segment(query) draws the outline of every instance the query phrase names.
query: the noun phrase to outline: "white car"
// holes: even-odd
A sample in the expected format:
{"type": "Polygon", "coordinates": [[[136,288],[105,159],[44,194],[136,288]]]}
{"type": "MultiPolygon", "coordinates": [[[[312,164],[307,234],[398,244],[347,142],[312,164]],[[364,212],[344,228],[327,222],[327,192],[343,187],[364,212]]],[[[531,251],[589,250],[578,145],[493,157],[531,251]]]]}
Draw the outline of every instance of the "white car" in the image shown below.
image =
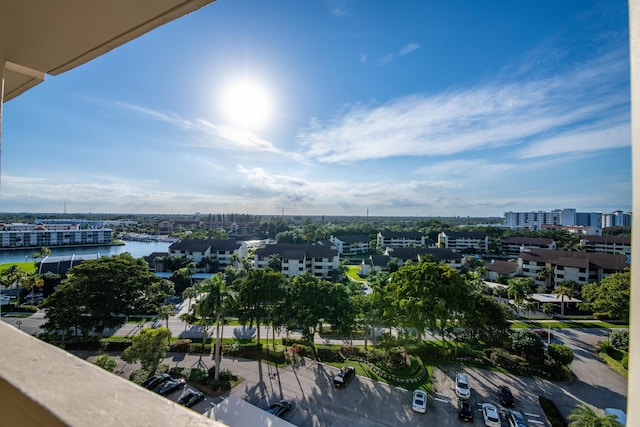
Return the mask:
{"type": "Polygon", "coordinates": [[[427,396],[426,392],[422,390],[418,389],[413,392],[412,408],[415,412],[422,413],[426,413],[427,396]]]}
{"type": "Polygon", "coordinates": [[[463,373],[457,373],[455,380],[456,385],[455,386],[455,392],[459,399],[469,399],[471,395],[471,391],[468,380],[467,375],[463,373]]]}
{"type": "Polygon", "coordinates": [[[482,413],[485,427],[503,427],[500,420],[500,416],[497,409],[493,404],[486,403],[482,405],[482,413]]]}

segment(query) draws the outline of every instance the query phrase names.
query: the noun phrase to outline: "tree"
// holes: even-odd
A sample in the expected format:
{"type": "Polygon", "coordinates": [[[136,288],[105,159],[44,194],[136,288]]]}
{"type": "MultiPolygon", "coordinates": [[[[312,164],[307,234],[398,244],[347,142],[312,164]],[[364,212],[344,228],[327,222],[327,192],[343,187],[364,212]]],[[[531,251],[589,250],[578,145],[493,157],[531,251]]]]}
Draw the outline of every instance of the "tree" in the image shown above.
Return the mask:
{"type": "Polygon", "coordinates": [[[14,264],[2,271],[2,275],[6,280],[6,286],[11,287],[15,286],[17,288],[21,286],[23,281],[27,274],[16,264],[14,264]]]}
{"type": "Polygon", "coordinates": [[[191,307],[192,299],[197,297],[198,293],[196,289],[190,286],[190,287],[185,288],[185,289],[182,293],[182,298],[188,300],[188,308],[187,312],[191,312],[191,307]]]}
{"type": "Polygon", "coordinates": [[[601,415],[594,410],[591,406],[583,403],[574,408],[567,418],[570,420],[569,427],[622,427],[622,423],[618,422],[614,414],[603,414],[601,415]]]}
{"type": "Polygon", "coordinates": [[[157,367],[164,358],[168,350],[168,340],[171,336],[171,331],[166,328],[144,328],[138,334],[133,337],[131,346],[126,349],[121,356],[122,360],[128,363],[133,363],[140,362],[142,369],[152,375],[156,372],[157,367]]]}
{"type": "Polygon", "coordinates": [[[214,361],[215,365],[215,380],[219,380],[219,368],[221,356],[220,357],[221,339],[221,324],[224,319],[225,313],[231,308],[233,300],[233,296],[226,287],[225,283],[220,276],[216,275],[211,278],[206,280],[205,286],[209,287],[209,292],[196,304],[196,311],[201,317],[203,321],[203,349],[208,327],[212,324],[214,317],[216,321],[216,335],[214,361]]]}
{"type": "Polygon", "coordinates": [[[581,308],[598,312],[606,313],[612,318],[628,322],[630,313],[629,305],[630,299],[630,294],[631,272],[622,272],[613,274],[603,279],[601,284],[593,283],[582,286],[582,297],[586,299],[586,303],[581,304],[581,308]]]}
{"type": "Polygon", "coordinates": [[[36,288],[42,288],[44,285],[44,279],[38,274],[33,273],[31,274],[26,274],[23,280],[23,286],[27,291],[31,291],[32,295],[31,303],[33,304],[33,295],[36,288]]]}
{"type": "Polygon", "coordinates": [[[504,304],[498,302],[495,298],[483,294],[473,293],[470,296],[470,303],[458,318],[458,325],[471,342],[483,342],[497,345],[504,341],[508,336],[510,329],[509,319],[513,316],[512,311],[504,304]]]}
{"type": "MultiPolygon", "coordinates": [[[[168,321],[171,316],[173,313],[173,305],[171,304],[166,304],[161,306],[160,306],[157,314],[160,319],[164,320],[166,325],[166,330],[167,328],[170,332],[168,321]]],[[[170,334],[168,338],[168,344],[170,344],[171,334],[170,334]]]]}
{"type": "Polygon", "coordinates": [[[421,340],[426,327],[435,330],[440,329],[444,348],[447,332],[450,328],[455,316],[465,310],[469,301],[470,287],[456,270],[447,265],[423,261],[402,266],[394,273],[386,287],[386,304],[385,311],[396,313],[399,325],[416,328],[418,333],[418,339],[421,340]]]}
{"type": "Polygon", "coordinates": [[[310,342],[315,356],[317,355],[314,343],[314,337],[325,320],[329,323],[339,322],[339,318],[349,304],[349,299],[344,291],[344,285],[340,284],[334,285],[327,281],[318,278],[307,272],[292,279],[286,297],[284,305],[288,311],[287,327],[291,328],[300,327],[304,338],[310,342]],[[344,299],[347,301],[338,301],[344,299]]]}
{"type": "Polygon", "coordinates": [[[520,316],[520,306],[523,300],[529,297],[532,293],[530,283],[530,279],[526,278],[514,278],[510,279],[509,278],[507,292],[508,297],[513,298],[517,308],[517,313],[518,319],[520,316]]]}
{"type": "Polygon", "coordinates": [[[256,269],[248,270],[246,276],[235,281],[232,286],[236,293],[240,322],[257,326],[257,344],[261,346],[260,325],[268,322],[272,318],[271,309],[274,304],[281,299],[283,293],[284,281],[284,277],[282,273],[269,269],[256,269]]]}
{"type": "Polygon", "coordinates": [[[548,265],[543,268],[545,269],[540,270],[537,275],[538,280],[544,280],[545,282],[545,288],[548,289],[552,289],[554,284],[553,281],[554,281],[555,273],[554,269],[548,265]]]}
{"type": "Polygon", "coordinates": [[[117,362],[107,354],[103,354],[93,363],[96,365],[109,372],[113,372],[116,366],[117,366],[117,362]]]}
{"type": "Polygon", "coordinates": [[[573,292],[575,283],[576,282],[568,280],[560,282],[552,292],[555,295],[559,296],[561,300],[561,318],[564,318],[564,298],[567,297],[571,298],[573,296],[573,292]]]}
{"type": "MultiPolygon", "coordinates": [[[[70,307],[57,307],[58,304],[67,305],[71,304],[80,310],[84,323],[97,334],[98,339],[102,338],[105,328],[117,327],[124,323],[126,316],[140,313],[142,308],[150,306],[150,299],[158,298],[159,294],[154,287],[161,280],[149,271],[147,263],[142,258],[136,259],[127,253],[114,256],[102,257],[96,260],[87,260],[69,270],[67,277],[53,295],[62,294],[46,304],[50,307],[55,303],[54,312],[64,312],[70,310],[70,307]]],[[[48,309],[44,318],[50,318],[48,309]]]]}

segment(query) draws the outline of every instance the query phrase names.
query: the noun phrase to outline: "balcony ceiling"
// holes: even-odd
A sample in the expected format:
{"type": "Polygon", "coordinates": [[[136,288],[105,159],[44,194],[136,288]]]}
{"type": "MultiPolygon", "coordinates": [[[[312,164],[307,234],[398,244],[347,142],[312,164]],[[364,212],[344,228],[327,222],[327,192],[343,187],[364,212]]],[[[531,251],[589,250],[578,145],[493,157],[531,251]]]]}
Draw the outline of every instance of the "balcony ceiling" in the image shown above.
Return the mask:
{"type": "Polygon", "coordinates": [[[211,3],[216,0],[0,0],[0,70],[2,61],[6,61],[5,76],[4,101],[10,100],[43,81],[45,74],[57,75],[83,64],[162,25],[211,3]]]}

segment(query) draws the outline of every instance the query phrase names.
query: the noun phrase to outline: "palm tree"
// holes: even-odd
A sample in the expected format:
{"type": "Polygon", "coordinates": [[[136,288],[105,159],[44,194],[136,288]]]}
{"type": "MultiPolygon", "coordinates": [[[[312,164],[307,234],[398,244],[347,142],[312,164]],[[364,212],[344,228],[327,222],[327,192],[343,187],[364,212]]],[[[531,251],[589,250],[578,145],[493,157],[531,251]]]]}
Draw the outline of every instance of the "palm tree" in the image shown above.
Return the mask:
{"type": "Polygon", "coordinates": [[[32,274],[27,274],[23,279],[23,285],[26,290],[31,292],[31,304],[33,304],[33,297],[35,288],[42,288],[44,285],[44,279],[39,275],[34,273],[32,274]]]}
{"type": "MultiPolygon", "coordinates": [[[[170,317],[173,313],[173,305],[169,304],[165,304],[161,306],[160,306],[157,314],[160,319],[165,320],[166,324],[166,328],[170,331],[168,321],[170,317]]],[[[170,346],[171,338],[171,334],[169,334],[168,339],[168,343],[170,346]]]]}
{"type": "Polygon", "coordinates": [[[571,281],[565,281],[560,282],[552,292],[554,294],[559,296],[561,300],[561,318],[564,318],[564,296],[571,298],[573,295],[573,286],[575,282],[571,281]]]}
{"type": "Polygon", "coordinates": [[[16,289],[20,287],[26,276],[26,273],[17,265],[15,264],[4,270],[3,269],[2,275],[6,280],[6,286],[12,287],[15,285],[16,289]]]}
{"type": "Polygon", "coordinates": [[[545,282],[545,287],[547,290],[552,288],[553,286],[553,280],[555,276],[555,272],[553,268],[547,265],[544,269],[539,271],[536,277],[540,280],[544,280],[545,282]]]}
{"type": "Polygon", "coordinates": [[[508,297],[513,298],[515,303],[517,307],[517,313],[518,319],[520,316],[520,308],[521,302],[531,295],[532,291],[529,283],[529,279],[523,278],[513,278],[508,281],[509,284],[507,289],[507,293],[508,297]]]}
{"type": "Polygon", "coordinates": [[[612,414],[606,414],[600,415],[591,407],[585,404],[580,404],[571,412],[568,418],[570,422],[568,427],[622,427],[621,423],[617,421],[616,416],[612,414]]]}
{"type": "Polygon", "coordinates": [[[274,253],[268,256],[268,265],[272,270],[277,271],[281,271],[281,259],[280,254],[274,253]]]}
{"type": "MultiPolygon", "coordinates": [[[[193,287],[188,287],[183,291],[182,296],[183,299],[188,299],[188,308],[187,313],[191,315],[191,307],[192,299],[198,296],[198,290],[193,287]]],[[[185,322],[185,332],[186,330],[189,322],[185,322]]]]}
{"type": "Polygon", "coordinates": [[[232,296],[230,292],[226,289],[225,282],[217,275],[207,280],[207,284],[210,289],[206,296],[197,303],[196,310],[199,314],[204,322],[203,327],[203,350],[206,337],[207,330],[214,318],[216,319],[216,336],[214,360],[215,366],[215,381],[219,379],[220,350],[221,344],[221,323],[223,322],[225,311],[229,309],[230,303],[232,296]]]}

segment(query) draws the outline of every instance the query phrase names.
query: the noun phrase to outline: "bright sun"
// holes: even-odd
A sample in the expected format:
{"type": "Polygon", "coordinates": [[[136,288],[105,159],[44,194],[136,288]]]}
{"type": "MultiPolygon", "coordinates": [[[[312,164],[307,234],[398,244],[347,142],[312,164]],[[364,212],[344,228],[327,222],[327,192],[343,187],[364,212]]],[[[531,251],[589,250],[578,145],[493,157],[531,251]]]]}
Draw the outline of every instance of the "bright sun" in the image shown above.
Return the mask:
{"type": "Polygon", "coordinates": [[[221,108],[228,120],[234,124],[249,129],[253,129],[262,127],[268,123],[271,117],[272,109],[271,97],[267,90],[257,82],[245,79],[234,82],[224,88],[221,99],[221,108]]]}

